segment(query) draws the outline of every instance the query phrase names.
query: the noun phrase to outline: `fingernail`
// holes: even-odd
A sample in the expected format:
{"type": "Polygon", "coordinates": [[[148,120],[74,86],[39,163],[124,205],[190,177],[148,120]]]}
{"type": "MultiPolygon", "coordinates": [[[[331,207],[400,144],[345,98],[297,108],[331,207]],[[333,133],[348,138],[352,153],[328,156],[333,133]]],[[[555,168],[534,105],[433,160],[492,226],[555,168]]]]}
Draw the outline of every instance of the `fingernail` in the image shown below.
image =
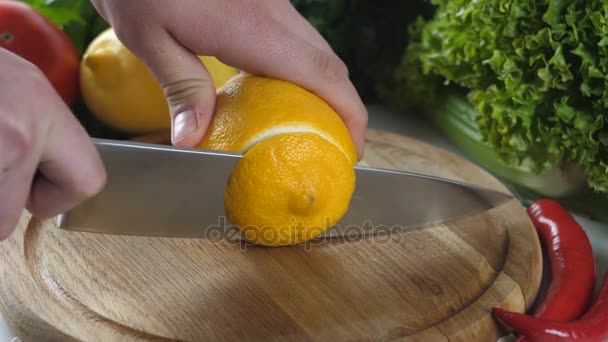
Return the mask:
{"type": "Polygon", "coordinates": [[[198,119],[194,111],[190,110],[186,110],[177,114],[174,119],[172,139],[173,143],[177,142],[197,130],[198,126],[198,119]]]}

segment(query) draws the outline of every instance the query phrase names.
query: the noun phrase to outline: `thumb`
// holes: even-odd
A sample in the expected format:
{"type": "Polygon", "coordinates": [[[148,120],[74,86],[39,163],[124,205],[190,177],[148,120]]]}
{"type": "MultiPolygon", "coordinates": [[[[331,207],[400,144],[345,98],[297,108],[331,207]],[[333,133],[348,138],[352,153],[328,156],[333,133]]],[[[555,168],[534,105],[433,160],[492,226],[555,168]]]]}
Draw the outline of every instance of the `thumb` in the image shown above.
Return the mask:
{"type": "Polygon", "coordinates": [[[162,87],[168,103],[171,117],[172,127],[171,133],[173,146],[193,147],[201,141],[206,131],[214,111],[216,91],[214,81],[202,62],[197,55],[186,49],[166,33],[163,37],[155,36],[155,44],[147,46],[139,46],[145,51],[139,51],[141,57],[162,87]]]}

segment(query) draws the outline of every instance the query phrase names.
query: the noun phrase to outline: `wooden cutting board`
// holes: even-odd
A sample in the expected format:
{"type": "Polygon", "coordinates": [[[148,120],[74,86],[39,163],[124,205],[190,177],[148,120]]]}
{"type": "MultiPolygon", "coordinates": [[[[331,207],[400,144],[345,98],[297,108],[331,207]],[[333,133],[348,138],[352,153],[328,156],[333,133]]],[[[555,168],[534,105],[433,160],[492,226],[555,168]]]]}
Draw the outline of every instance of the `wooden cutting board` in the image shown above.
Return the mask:
{"type": "MultiPolygon", "coordinates": [[[[540,244],[524,209],[514,200],[488,212],[453,222],[395,235],[346,242],[332,241],[308,249],[303,246],[276,248],[254,247],[206,240],[113,236],[59,231],[51,221],[41,222],[24,213],[12,238],[0,244],[0,307],[4,317],[23,341],[68,340],[102,341],[228,340],[315,340],[492,341],[504,334],[491,315],[489,307],[498,306],[522,312],[531,306],[538,292],[542,275],[542,258],[540,244]]],[[[380,131],[369,130],[364,161],[367,165],[426,173],[505,190],[496,179],[462,158],[418,141],[380,131]]],[[[394,203],[394,210],[399,210],[399,203],[394,203]]]]}

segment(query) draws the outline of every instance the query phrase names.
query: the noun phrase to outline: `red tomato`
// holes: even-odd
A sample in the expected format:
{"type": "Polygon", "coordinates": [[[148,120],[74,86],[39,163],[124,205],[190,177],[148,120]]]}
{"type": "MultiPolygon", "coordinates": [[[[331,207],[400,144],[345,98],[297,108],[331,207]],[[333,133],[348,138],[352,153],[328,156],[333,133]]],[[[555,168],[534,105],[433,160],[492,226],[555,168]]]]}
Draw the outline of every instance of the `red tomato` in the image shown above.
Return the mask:
{"type": "Polygon", "coordinates": [[[28,5],[20,2],[0,0],[0,48],[4,48],[22,57],[38,67],[46,76],[64,101],[69,105],[73,105],[76,101],[79,89],[79,67],[80,61],[78,53],[68,36],[54,24],[28,5]]]}

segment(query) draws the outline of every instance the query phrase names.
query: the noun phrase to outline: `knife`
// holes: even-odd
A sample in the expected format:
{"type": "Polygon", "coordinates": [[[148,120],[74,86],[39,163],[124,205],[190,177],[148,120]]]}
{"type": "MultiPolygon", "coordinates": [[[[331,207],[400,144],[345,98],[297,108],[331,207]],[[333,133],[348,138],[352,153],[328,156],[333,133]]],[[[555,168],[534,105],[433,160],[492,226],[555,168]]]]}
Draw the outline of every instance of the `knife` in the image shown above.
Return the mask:
{"type": "MultiPolygon", "coordinates": [[[[225,187],[232,169],[242,156],[239,154],[127,141],[93,139],[107,171],[107,183],[100,193],[71,210],[57,216],[58,227],[65,230],[124,235],[220,239],[238,239],[238,232],[226,219],[223,205],[225,187]]],[[[483,212],[501,205],[514,198],[508,194],[464,183],[413,173],[360,166],[355,166],[356,186],[348,211],[338,223],[323,233],[322,237],[362,235],[399,232],[457,219],[483,212]]]]}

